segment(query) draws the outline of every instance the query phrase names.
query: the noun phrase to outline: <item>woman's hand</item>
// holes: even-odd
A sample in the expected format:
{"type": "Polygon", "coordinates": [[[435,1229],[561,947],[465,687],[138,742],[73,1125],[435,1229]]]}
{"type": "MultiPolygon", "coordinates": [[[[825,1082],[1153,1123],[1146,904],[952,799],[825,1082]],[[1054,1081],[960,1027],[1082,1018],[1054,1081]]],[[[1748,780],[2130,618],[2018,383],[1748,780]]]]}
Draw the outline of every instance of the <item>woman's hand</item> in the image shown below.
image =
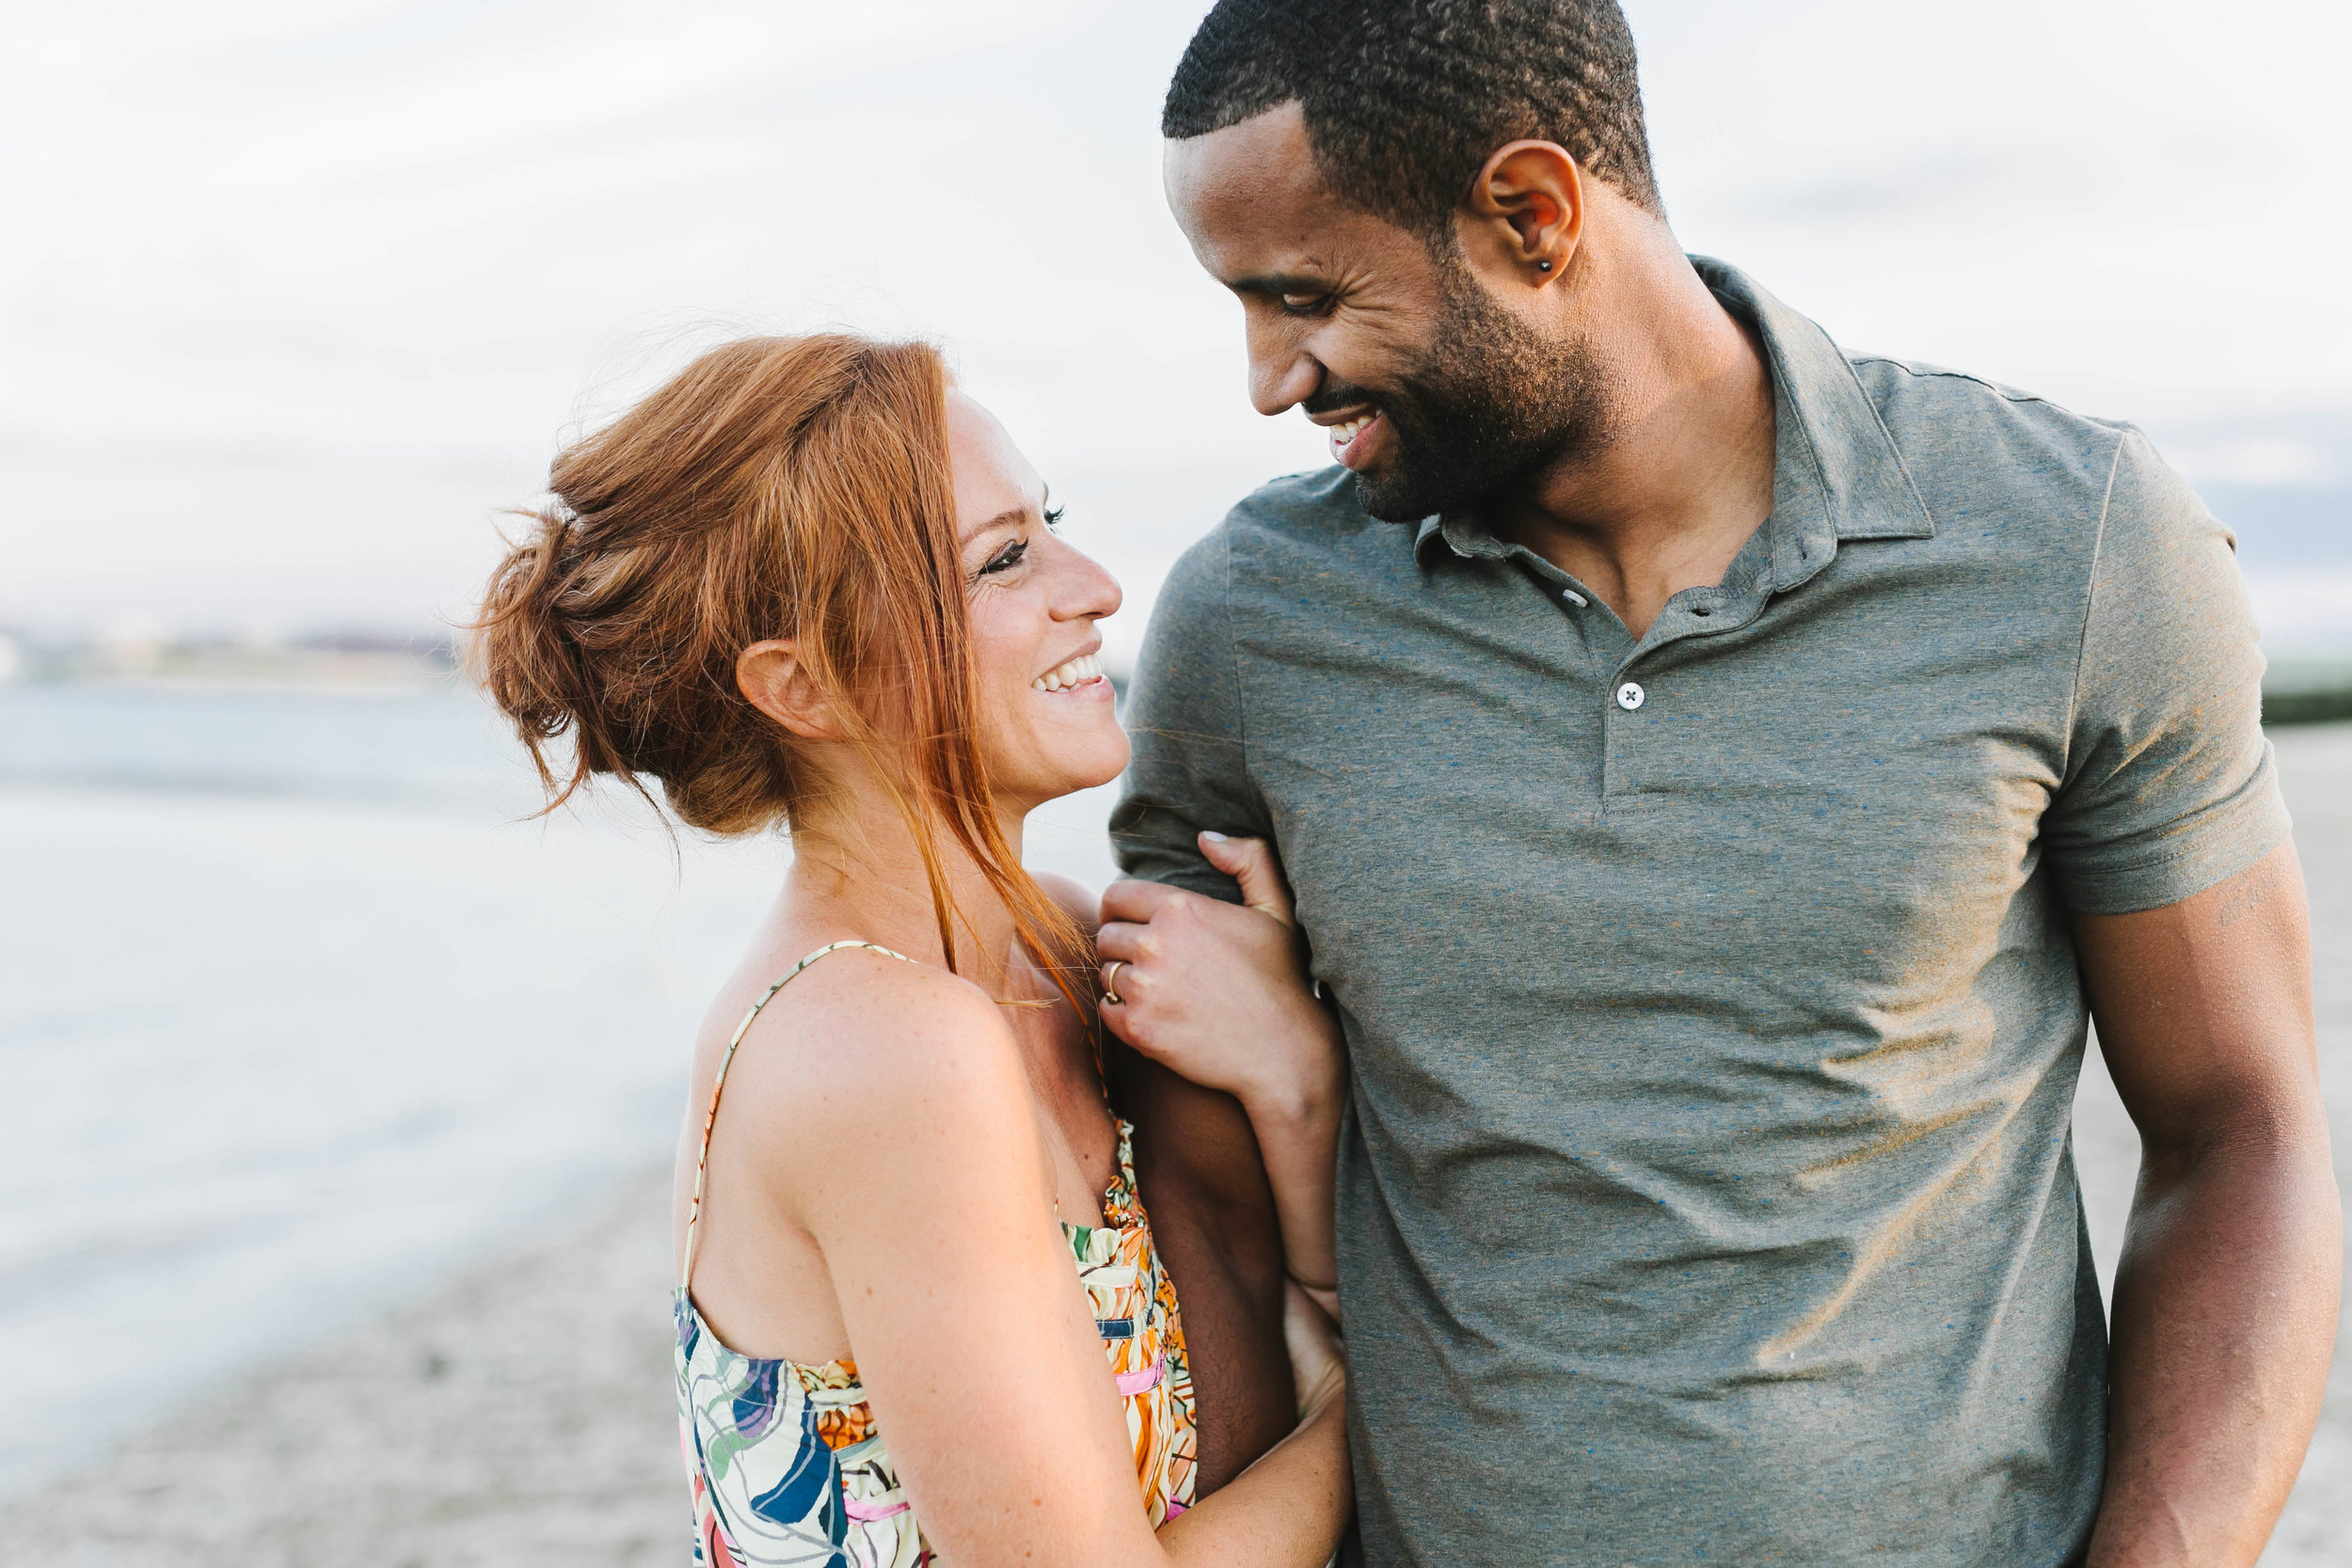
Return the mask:
{"type": "Polygon", "coordinates": [[[1329,1404],[1343,1398],[1346,1379],[1343,1340],[1334,1321],[1310,1291],[1294,1280],[1285,1282],[1284,1338],[1292,1364],[1301,1422],[1311,1420],[1329,1404]]]}
{"type": "Polygon", "coordinates": [[[1343,1075],[1338,1031],[1309,988],[1289,888],[1265,841],[1203,832],[1200,847],[1210,863],[1238,880],[1246,903],[1239,907],[1158,883],[1116,882],[1104,892],[1098,946],[1104,973],[1103,1021],[1136,1050],[1197,1083],[1232,1094],[1258,1116],[1295,1116],[1333,1095],[1343,1075]]]}
{"type": "Polygon", "coordinates": [[[1159,884],[1120,881],[1104,891],[1098,943],[1104,973],[1103,1020],[1136,1049],[1196,1083],[1234,1095],[1248,1116],[1275,1197],[1289,1273],[1335,1311],[1334,1190],[1337,1137],[1345,1098],[1345,1050],[1337,1021],[1309,991],[1289,889],[1266,843],[1203,832],[1200,846],[1207,860],[1238,880],[1246,902],[1240,907],[1159,884]]]}

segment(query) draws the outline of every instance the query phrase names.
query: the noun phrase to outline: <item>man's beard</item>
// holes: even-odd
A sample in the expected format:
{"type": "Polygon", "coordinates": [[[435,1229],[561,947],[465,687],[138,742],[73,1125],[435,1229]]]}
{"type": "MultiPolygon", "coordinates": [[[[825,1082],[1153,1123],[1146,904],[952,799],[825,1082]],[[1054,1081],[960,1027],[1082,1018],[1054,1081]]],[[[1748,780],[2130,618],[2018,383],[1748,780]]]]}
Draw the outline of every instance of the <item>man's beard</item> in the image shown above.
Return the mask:
{"type": "Polygon", "coordinates": [[[1598,361],[1587,343],[1547,342],[1490,298],[1468,272],[1455,263],[1441,268],[1442,315],[1429,349],[1383,393],[1354,387],[1328,387],[1307,404],[1308,412],[1372,402],[1392,426],[1396,448],[1383,474],[1359,473],[1359,498],[1368,514],[1386,522],[1414,522],[1434,514],[1476,505],[1556,461],[1587,454],[1606,442],[1608,405],[1598,361]]]}

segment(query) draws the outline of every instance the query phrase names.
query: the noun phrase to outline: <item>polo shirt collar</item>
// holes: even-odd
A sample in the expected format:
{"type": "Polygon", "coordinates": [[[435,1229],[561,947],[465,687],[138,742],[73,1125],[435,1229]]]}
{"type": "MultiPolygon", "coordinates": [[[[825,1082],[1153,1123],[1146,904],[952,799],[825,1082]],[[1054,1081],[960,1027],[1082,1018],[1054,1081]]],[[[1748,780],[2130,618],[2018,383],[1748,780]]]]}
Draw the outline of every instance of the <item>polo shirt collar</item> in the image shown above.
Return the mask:
{"type": "MultiPolygon", "coordinates": [[[[1725,308],[1755,327],[1766,350],[1775,390],[1776,441],[1773,510],[1758,543],[1769,548],[1772,588],[1784,592],[1809,578],[1833,558],[1838,541],[1932,537],[1935,527],[1897,447],[1846,357],[1819,325],[1783,304],[1737,269],[1708,257],[1692,257],[1692,266],[1725,308]]],[[[1501,557],[1511,550],[1467,510],[1423,518],[1414,539],[1418,559],[1440,537],[1458,556],[1501,557]]]]}

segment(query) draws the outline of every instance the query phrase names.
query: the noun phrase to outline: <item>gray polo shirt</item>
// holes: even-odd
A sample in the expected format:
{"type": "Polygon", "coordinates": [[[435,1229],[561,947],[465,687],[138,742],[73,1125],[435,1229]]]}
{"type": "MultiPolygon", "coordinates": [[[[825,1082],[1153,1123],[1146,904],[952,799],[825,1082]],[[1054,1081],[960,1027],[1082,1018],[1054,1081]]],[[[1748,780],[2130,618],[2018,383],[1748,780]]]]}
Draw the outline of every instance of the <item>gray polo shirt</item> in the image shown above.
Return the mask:
{"type": "Polygon", "coordinates": [[[1768,346],[1778,417],[1773,511],[1716,587],[1681,592],[1638,641],[1584,585],[1461,515],[1399,527],[1368,517],[1344,469],[1285,478],[1250,496],[1184,558],[1155,608],[1128,715],[1137,749],[1113,828],[1129,872],[1232,897],[1191,845],[1196,829],[1271,835],[1292,878],[1318,976],[1337,994],[1355,1072],[1341,1156],[1340,1255],[1365,1556],[1384,1564],[2061,1564],[2083,1544],[2103,1479],[2105,1330],[2068,1138],[2087,1022],[2067,911],[2123,912],[2177,902],[2252,864],[2288,833],[2258,716],[2260,658],[2229,535],[2139,434],[1963,374],[1846,353],[1731,268],[1698,261],[1703,277],[1768,346]]]}

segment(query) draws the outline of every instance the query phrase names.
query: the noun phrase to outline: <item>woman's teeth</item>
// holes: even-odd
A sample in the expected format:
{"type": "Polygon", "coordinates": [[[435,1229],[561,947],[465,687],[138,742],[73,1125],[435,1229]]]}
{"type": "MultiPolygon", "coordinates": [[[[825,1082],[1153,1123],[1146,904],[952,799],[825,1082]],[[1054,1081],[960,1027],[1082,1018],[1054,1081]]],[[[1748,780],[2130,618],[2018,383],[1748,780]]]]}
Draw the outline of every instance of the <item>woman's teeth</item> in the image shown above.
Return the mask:
{"type": "Polygon", "coordinates": [[[1032,689],[1045,691],[1057,691],[1085,684],[1102,678],[1102,669],[1099,657],[1089,655],[1072,660],[1033,680],[1032,689]]]}
{"type": "Polygon", "coordinates": [[[1377,413],[1369,415],[1331,427],[1331,439],[1335,449],[1346,448],[1377,417],[1377,413]]]}

